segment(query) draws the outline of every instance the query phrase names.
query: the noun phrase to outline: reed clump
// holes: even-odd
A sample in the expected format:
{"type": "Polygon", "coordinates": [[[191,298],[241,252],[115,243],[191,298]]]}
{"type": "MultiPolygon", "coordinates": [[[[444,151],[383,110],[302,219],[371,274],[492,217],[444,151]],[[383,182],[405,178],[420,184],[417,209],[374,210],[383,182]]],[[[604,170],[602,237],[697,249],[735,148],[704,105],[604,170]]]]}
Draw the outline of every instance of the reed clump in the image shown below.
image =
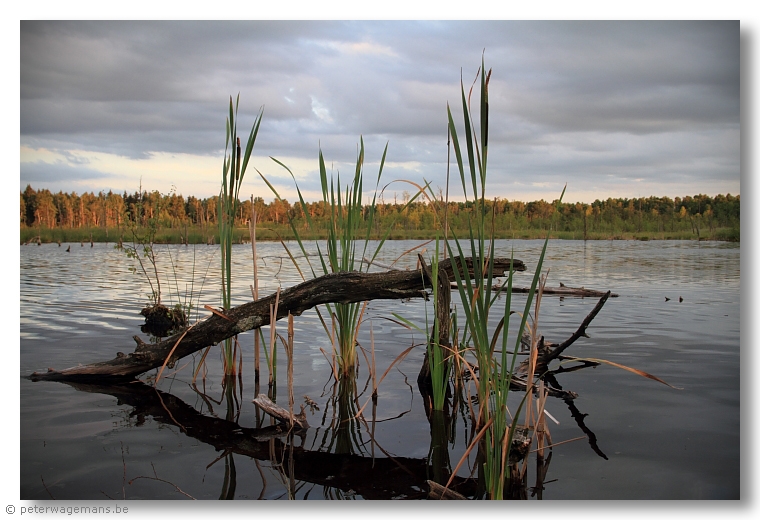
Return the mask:
{"type": "MultiPolygon", "coordinates": [[[[333,273],[354,271],[365,272],[377,256],[389,235],[392,225],[383,233],[375,245],[371,246],[370,242],[377,233],[375,224],[380,183],[388,149],[387,143],[381,159],[370,204],[363,205],[365,146],[361,138],[354,172],[348,183],[342,185],[340,173],[328,176],[323,153],[319,150],[319,166],[322,200],[326,214],[326,228],[321,229],[312,218],[292,171],[283,163],[273,158],[276,163],[288,171],[295,183],[301,211],[306,221],[306,232],[314,235],[322,232],[326,233],[325,246],[316,241],[317,257],[307,254],[305,235],[290,212],[288,216],[291,231],[309,265],[313,277],[333,273]]],[[[332,340],[337,370],[345,375],[353,373],[357,362],[357,338],[365,305],[361,303],[344,304],[343,303],[325,304],[328,320],[318,311],[325,331],[332,340]]],[[[261,176],[275,196],[282,201],[274,186],[259,172],[261,176]]],[[[411,197],[407,205],[414,201],[415,197],[411,197]]],[[[289,257],[294,258],[288,249],[289,257]]]]}
{"type": "MultiPolygon", "coordinates": [[[[241,148],[241,141],[237,134],[237,116],[239,104],[239,93],[234,105],[230,95],[229,114],[226,124],[225,150],[221,186],[218,204],[218,210],[219,240],[221,252],[222,294],[222,305],[225,312],[231,308],[232,275],[232,245],[234,241],[235,219],[240,204],[239,197],[240,190],[255,142],[263,115],[263,107],[259,112],[254,121],[243,154],[241,148]]],[[[224,356],[225,374],[229,375],[236,373],[235,351],[232,338],[224,342],[223,352],[224,356]]]]}
{"type": "MultiPolygon", "coordinates": [[[[493,280],[494,247],[495,233],[489,223],[486,195],[488,163],[488,90],[491,71],[486,72],[484,60],[477,76],[480,80],[479,132],[476,128],[471,106],[472,88],[467,96],[462,82],[461,87],[464,151],[450,106],[448,110],[448,126],[465,197],[474,207],[467,236],[460,239],[455,230],[451,229],[452,239],[445,244],[452,261],[464,320],[456,315],[455,320],[461,321],[462,329],[454,328],[453,344],[458,345],[458,365],[469,371],[476,386],[478,409],[472,412],[478,432],[470,448],[478,445],[482,452],[481,470],[487,497],[493,499],[503,499],[506,485],[510,477],[510,451],[525,399],[515,411],[509,410],[507,403],[521,341],[532,301],[535,295],[548,242],[547,236],[542,250],[516,333],[510,338],[510,325],[513,271],[509,272],[506,288],[496,289],[493,280]],[[457,259],[472,256],[474,275],[468,277],[466,268],[457,259]],[[500,318],[495,330],[489,326],[491,315],[500,318]],[[503,298],[503,308],[497,307],[497,297],[500,291],[503,298]]],[[[532,349],[531,358],[536,356],[532,349]]]]}

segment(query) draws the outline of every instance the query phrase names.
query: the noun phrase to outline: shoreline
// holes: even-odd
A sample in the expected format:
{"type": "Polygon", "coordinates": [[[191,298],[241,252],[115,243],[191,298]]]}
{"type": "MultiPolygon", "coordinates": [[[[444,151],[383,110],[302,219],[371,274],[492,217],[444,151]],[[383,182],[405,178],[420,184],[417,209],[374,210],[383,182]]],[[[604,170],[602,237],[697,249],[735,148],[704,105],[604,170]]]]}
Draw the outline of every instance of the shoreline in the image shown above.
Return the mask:
{"type": "MultiPolygon", "coordinates": [[[[583,231],[551,231],[549,238],[553,240],[622,240],[645,241],[673,240],[696,241],[740,242],[740,231],[736,228],[716,228],[711,232],[704,230],[698,235],[692,232],[682,231],[632,232],[622,231],[596,232],[586,233],[585,237],[583,231]]],[[[20,233],[20,245],[40,243],[110,243],[117,244],[121,238],[122,243],[132,243],[131,234],[122,229],[112,228],[51,229],[41,228],[21,228],[20,233]]],[[[157,244],[196,244],[219,245],[218,230],[214,227],[203,229],[163,229],[158,231],[153,242],[157,244]]],[[[255,240],[262,242],[292,241],[296,239],[290,228],[258,228],[255,240]]],[[[529,229],[529,230],[497,231],[494,238],[501,240],[529,240],[546,239],[547,230],[529,229]]],[[[396,230],[387,235],[387,240],[435,240],[437,234],[432,230],[396,230]]],[[[250,235],[247,228],[238,227],[234,231],[234,244],[250,244],[250,235]]],[[[305,233],[299,238],[309,241],[326,239],[326,233],[305,233]]],[[[453,239],[454,235],[463,236],[464,231],[455,232],[449,234],[449,239],[453,239]]],[[[380,240],[381,236],[373,234],[369,239],[380,240]]]]}

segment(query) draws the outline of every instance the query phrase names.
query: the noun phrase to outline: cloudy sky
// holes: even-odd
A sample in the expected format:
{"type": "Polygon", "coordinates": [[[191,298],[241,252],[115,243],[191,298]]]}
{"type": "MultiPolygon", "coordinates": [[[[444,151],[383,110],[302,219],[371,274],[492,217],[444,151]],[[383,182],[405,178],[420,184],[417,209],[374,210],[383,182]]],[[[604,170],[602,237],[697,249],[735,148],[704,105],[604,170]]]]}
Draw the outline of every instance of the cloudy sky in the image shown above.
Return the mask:
{"type": "MultiPolygon", "coordinates": [[[[442,22],[98,22],[20,22],[20,190],[28,184],[53,191],[135,191],[139,188],[206,197],[219,193],[229,96],[240,94],[239,127],[245,135],[263,105],[263,121],[241,196],[272,196],[253,166],[275,183],[282,196],[294,200],[293,180],[270,156],[290,166],[308,199],[318,198],[317,158],[320,146],[329,167],[347,177],[352,171],[359,140],[363,135],[367,161],[365,171],[374,179],[384,146],[389,143],[383,182],[404,179],[446,188],[446,106],[448,101],[461,129],[460,76],[469,90],[484,54],[487,68],[491,68],[488,196],[523,200],[556,199],[567,182],[566,200],[590,202],[598,198],[740,193],[739,22],[442,22]]],[[[411,190],[411,186],[396,182],[387,189],[386,200],[411,190]]],[[[458,174],[452,169],[452,195],[462,194],[458,174]]]]}

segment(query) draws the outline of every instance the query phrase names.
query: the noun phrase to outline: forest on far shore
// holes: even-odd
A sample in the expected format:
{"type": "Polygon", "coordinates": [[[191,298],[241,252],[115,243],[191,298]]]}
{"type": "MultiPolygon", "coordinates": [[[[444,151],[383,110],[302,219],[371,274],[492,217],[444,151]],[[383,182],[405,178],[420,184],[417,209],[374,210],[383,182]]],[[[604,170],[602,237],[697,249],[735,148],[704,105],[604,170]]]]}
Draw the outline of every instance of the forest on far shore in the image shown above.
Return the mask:
{"type": "MultiPolygon", "coordinates": [[[[700,195],[682,197],[610,198],[589,203],[570,203],[542,200],[527,202],[496,198],[485,203],[496,238],[538,238],[550,233],[552,237],[572,239],[700,239],[740,241],[740,196],[731,194],[711,196],[700,195]]],[[[36,190],[29,185],[20,193],[20,223],[22,244],[35,239],[42,242],[131,241],[144,229],[150,228],[155,241],[161,243],[218,243],[217,216],[219,197],[200,198],[174,193],[162,194],[157,191],[137,191],[133,193],[52,193],[46,189],[36,190]]],[[[391,228],[390,238],[434,238],[446,214],[449,228],[461,236],[465,236],[474,207],[472,202],[448,202],[448,209],[442,201],[431,202],[418,199],[408,204],[411,195],[405,191],[397,201],[379,200],[375,208],[376,239],[391,228]]],[[[276,199],[267,204],[261,197],[241,201],[236,218],[236,241],[250,240],[247,224],[254,208],[257,216],[257,240],[293,239],[289,223],[291,218],[303,239],[323,238],[328,221],[325,202],[306,202],[305,207],[276,199]],[[303,211],[308,211],[315,229],[308,228],[303,211]]]]}

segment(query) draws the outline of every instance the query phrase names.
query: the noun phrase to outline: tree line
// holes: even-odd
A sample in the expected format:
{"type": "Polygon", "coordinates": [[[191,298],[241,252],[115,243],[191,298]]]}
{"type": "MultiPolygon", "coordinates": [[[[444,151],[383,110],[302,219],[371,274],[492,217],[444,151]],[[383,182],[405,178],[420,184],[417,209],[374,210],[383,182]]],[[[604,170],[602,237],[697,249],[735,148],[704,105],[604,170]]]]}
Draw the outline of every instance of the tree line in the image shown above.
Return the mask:
{"type": "MultiPolygon", "coordinates": [[[[610,198],[589,203],[562,203],[542,200],[527,202],[497,198],[486,202],[486,209],[491,225],[502,232],[528,230],[540,230],[589,234],[690,232],[702,237],[719,229],[738,229],[740,222],[740,196],[731,194],[711,196],[700,194],[682,197],[610,198]]],[[[175,193],[163,194],[157,191],[138,191],[120,194],[111,192],[53,193],[46,189],[36,190],[29,185],[20,193],[20,224],[22,228],[68,229],[87,228],[125,228],[153,225],[170,229],[180,229],[188,227],[213,228],[217,226],[218,197],[198,198],[175,193]]],[[[416,200],[407,205],[411,195],[405,191],[401,201],[386,202],[382,198],[375,206],[375,221],[379,232],[389,228],[408,232],[440,229],[445,217],[453,230],[466,230],[475,207],[472,202],[449,202],[448,207],[441,201],[416,200]]],[[[327,207],[324,202],[307,202],[305,206],[275,199],[267,204],[262,197],[241,201],[235,222],[236,226],[245,226],[255,209],[259,225],[281,226],[293,219],[297,226],[305,229],[306,223],[303,212],[307,211],[318,229],[327,227],[327,207]]]]}

